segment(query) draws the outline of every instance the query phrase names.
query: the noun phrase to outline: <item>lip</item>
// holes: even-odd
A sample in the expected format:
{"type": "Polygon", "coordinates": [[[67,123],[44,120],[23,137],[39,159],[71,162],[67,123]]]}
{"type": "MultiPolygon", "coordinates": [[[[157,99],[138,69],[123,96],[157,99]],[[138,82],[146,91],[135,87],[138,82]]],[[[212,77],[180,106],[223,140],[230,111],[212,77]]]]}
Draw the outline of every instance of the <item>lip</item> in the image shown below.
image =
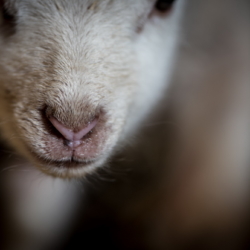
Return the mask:
{"type": "Polygon", "coordinates": [[[36,162],[37,162],[42,165],[45,166],[53,167],[63,169],[72,169],[88,167],[89,166],[96,162],[98,159],[79,160],[72,157],[68,159],[60,160],[46,159],[40,156],[38,156],[33,152],[29,152],[32,153],[33,158],[35,158],[36,162]]]}
{"type": "Polygon", "coordinates": [[[66,169],[73,168],[78,168],[87,166],[92,164],[96,161],[93,160],[83,161],[80,162],[73,159],[74,160],[66,160],[62,161],[56,160],[44,160],[43,158],[42,162],[40,158],[40,162],[41,162],[45,165],[51,165],[58,168],[68,168],[66,169]]]}

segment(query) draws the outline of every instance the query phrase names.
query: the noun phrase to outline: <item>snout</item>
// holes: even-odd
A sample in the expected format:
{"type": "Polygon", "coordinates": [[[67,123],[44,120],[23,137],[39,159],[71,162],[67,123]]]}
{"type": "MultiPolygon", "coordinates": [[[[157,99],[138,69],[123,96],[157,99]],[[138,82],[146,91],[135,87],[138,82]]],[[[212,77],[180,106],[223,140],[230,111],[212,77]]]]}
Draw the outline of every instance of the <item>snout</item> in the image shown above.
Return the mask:
{"type": "Polygon", "coordinates": [[[74,86],[66,87],[59,84],[49,88],[44,89],[42,93],[35,93],[33,97],[24,100],[21,105],[17,105],[14,111],[17,127],[16,131],[20,131],[19,142],[19,147],[26,156],[38,167],[46,173],[51,175],[69,178],[82,176],[93,171],[104,164],[111,155],[122,137],[126,114],[126,108],[122,100],[112,98],[113,92],[106,92],[101,88],[97,88],[96,85],[88,85],[74,86]]]}
{"type": "MultiPolygon", "coordinates": [[[[25,144],[31,156],[37,165],[43,169],[47,173],[58,176],[72,177],[82,175],[99,166],[105,161],[114,143],[112,137],[115,133],[111,123],[103,106],[91,104],[85,100],[72,102],[63,101],[58,106],[58,102],[53,105],[47,105],[42,109],[36,112],[36,117],[32,117],[32,122],[36,121],[36,126],[26,123],[21,125],[28,129],[24,132],[25,144]]],[[[26,122],[26,118],[23,122],[26,122]]]]}
{"type": "MultiPolygon", "coordinates": [[[[43,115],[44,129],[44,135],[41,140],[46,144],[46,157],[51,163],[55,162],[60,165],[67,163],[67,167],[71,167],[76,163],[86,163],[94,160],[100,157],[102,145],[105,143],[106,133],[106,126],[105,115],[101,108],[97,108],[93,105],[90,104],[86,105],[83,101],[81,108],[77,108],[82,112],[76,112],[70,108],[65,107],[58,107],[54,108],[48,107],[45,110],[43,115]]],[[[72,102],[73,107],[75,106],[72,102]]]]}

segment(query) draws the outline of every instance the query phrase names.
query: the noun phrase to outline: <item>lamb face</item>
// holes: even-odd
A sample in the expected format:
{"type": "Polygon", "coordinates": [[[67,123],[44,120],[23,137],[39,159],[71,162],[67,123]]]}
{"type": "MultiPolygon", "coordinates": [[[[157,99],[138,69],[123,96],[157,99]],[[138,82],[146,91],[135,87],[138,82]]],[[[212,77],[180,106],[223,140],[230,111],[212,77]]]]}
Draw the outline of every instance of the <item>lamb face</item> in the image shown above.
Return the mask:
{"type": "Polygon", "coordinates": [[[0,35],[0,107],[1,129],[8,142],[32,161],[43,171],[49,174],[62,177],[77,177],[82,176],[105,163],[109,157],[127,136],[132,132],[156,101],[165,86],[174,42],[174,13],[158,3],[157,9],[155,0],[118,0],[114,1],[110,0],[95,1],[91,0],[7,0],[2,2],[2,15],[0,35]]]}

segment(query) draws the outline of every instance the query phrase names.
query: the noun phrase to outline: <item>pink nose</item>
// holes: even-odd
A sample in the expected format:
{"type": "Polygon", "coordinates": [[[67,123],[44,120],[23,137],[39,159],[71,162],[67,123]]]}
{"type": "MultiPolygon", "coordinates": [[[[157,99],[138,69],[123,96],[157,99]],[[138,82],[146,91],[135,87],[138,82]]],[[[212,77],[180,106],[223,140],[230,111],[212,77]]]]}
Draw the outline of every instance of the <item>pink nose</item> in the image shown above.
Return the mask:
{"type": "Polygon", "coordinates": [[[81,143],[82,142],[82,138],[87,134],[95,127],[97,123],[97,119],[95,119],[86,126],[82,128],[77,132],[74,132],[73,130],[66,127],[55,118],[56,117],[51,116],[49,119],[50,121],[53,125],[68,142],[67,145],[70,147],[74,148],[78,147],[81,143]]]}

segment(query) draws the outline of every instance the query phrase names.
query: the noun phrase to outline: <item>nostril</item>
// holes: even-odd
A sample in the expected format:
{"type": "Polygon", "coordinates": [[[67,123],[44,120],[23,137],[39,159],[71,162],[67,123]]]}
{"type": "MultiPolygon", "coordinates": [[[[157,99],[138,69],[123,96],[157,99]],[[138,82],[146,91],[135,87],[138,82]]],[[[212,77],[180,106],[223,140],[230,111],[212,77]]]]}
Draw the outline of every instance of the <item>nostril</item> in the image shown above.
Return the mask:
{"type": "Polygon", "coordinates": [[[73,141],[77,141],[80,140],[87,134],[96,126],[97,122],[97,118],[94,119],[94,120],[88,123],[88,125],[82,128],[76,133],[74,133],[73,141]]]}
{"type": "Polygon", "coordinates": [[[49,119],[53,126],[59,131],[61,135],[63,135],[64,138],[69,141],[73,141],[74,135],[74,134],[73,130],[70,129],[66,127],[55,118],[52,116],[50,117],[49,118],[49,119]]]}
{"type": "Polygon", "coordinates": [[[52,124],[62,136],[66,139],[67,143],[66,144],[70,147],[74,147],[74,148],[80,145],[83,138],[86,135],[96,126],[97,122],[97,118],[96,118],[83,127],[77,130],[77,132],[74,132],[74,130],[70,128],[68,128],[56,119],[56,118],[52,116],[48,118],[52,124]]]}

